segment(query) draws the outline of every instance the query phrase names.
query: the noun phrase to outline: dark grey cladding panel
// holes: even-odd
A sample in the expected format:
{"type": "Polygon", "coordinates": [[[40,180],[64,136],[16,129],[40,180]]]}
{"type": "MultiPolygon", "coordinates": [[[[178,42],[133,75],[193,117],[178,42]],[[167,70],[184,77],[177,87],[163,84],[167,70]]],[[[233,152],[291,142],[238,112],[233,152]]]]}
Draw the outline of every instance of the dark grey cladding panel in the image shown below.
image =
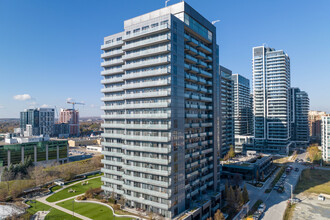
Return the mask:
{"type": "Polygon", "coordinates": [[[254,56],[262,56],[263,54],[263,49],[265,48],[261,47],[259,48],[254,48],[254,56]]]}

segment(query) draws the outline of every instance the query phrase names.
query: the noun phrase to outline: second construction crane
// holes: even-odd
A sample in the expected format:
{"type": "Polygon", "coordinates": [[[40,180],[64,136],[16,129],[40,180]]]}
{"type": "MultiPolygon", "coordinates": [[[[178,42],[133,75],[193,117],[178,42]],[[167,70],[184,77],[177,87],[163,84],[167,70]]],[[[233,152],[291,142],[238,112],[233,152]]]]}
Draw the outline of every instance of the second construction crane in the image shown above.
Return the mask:
{"type": "Polygon", "coordinates": [[[68,104],[72,104],[72,106],[73,108],[71,109],[75,110],[75,105],[85,105],[85,103],[76,102],[72,101],[67,101],[68,104]]]}

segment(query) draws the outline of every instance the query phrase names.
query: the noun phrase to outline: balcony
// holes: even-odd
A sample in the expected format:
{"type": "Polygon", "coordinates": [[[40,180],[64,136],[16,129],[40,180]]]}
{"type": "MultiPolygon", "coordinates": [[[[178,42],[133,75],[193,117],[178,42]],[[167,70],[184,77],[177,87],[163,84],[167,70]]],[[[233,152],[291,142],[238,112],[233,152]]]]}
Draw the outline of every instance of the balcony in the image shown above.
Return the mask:
{"type": "Polygon", "coordinates": [[[170,80],[158,80],[156,81],[150,81],[138,83],[134,83],[126,84],[122,86],[124,90],[125,89],[129,89],[144,88],[145,88],[161,86],[166,86],[171,84],[170,80]]]}
{"type": "Polygon", "coordinates": [[[171,152],[171,147],[144,147],[132,145],[123,145],[123,149],[136,151],[149,152],[158,153],[162,153],[167,154],[167,153],[171,152]]]}
{"type": "Polygon", "coordinates": [[[119,167],[123,166],[123,162],[110,160],[103,159],[102,158],[101,163],[110,165],[115,166],[121,166],[119,167]]]}
{"type": "Polygon", "coordinates": [[[111,138],[122,138],[120,139],[124,138],[124,134],[112,133],[102,133],[101,135],[102,137],[111,138]]]}
{"type": "Polygon", "coordinates": [[[126,109],[130,109],[147,108],[163,108],[170,107],[170,103],[168,102],[159,102],[157,103],[150,103],[134,104],[128,104],[124,105],[124,108],[126,109]]]}
{"type": "Polygon", "coordinates": [[[132,140],[145,141],[162,142],[166,143],[170,141],[171,139],[170,137],[156,136],[151,136],[135,135],[131,135],[127,134],[126,136],[125,134],[125,139],[128,140],[132,140]]]}
{"type": "Polygon", "coordinates": [[[190,37],[190,41],[187,43],[193,46],[198,46],[199,45],[199,41],[192,37],[190,37]]]}
{"type": "Polygon", "coordinates": [[[123,114],[110,114],[106,115],[102,115],[102,118],[105,119],[125,119],[125,116],[127,115],[123,114]]]}
{"type": "Polygon", "coordinates": [[[130,190],[135,192],[139,192],[142,193],[147,194],[161,198],[166,199],[170,198],[170,195],[167,193],[159,192],[152,190],[150,190],[142,188],[136,187],[129,185],[124,184],[123,187],[125,189],[130,190]]]}
{"type": "Polygon", "coordinates": [[[121,59],[114,59],[116,60],[109,61],[105,61],[101,63],[101,65],[102,67],[115,66],[123,64],[125,62],[121,59]]]}
{"type": "Polygon", "coordinates": [[[187,52],[188,53],[194,55],[196,55],[198,53],[197,49],[194,48],[186,44],[185,45],[185,49],[187,52]]]}
{"type": "Polygon", "coordinates": [[[118,143],[106,142],[101,142],[101,145],[107,147],[121,147],[124,145],[122,143],[118,143]]]}
{"type": "Polygon", "coordinates": [[[101,172],[109,174],[113,174],[121,176],[124,174],[122,171],[115,170],[103,168],[101,168],[101,172]]]}
{"type": "Polygon", "coordinates": [[[135,177],[136,176],[125,175],[124,173],[123,178],[129,180],[143,183],[150,184],[158,186],[164,187],[166,188],[170,186],[170,183],[169,182],[159,181],[147,178],[135,177]]]}
{"type": "Polygon", "coordinates": [[[212,102],[212,98],[206,97],[200,97],[200,100],[203,101],[208,102],[212,102]]]}
{"type": "Polygon", "coordinates": [[[137,197],[126,195],[125,194],[125,198],[128,200],[133,201],[140,204],[140,203],[145,204],[150,206],[160,208],[158,209],[168,210],[171,206],[170,204],[166,204],[155,202],[148,200],[147,200],[142,197],[137,197]]]}
{"type": "Polygon", "coordinates": [[[185,73],[185,78],[189,80],[196,81],[197,82],[198,81],[198,77],[193,75],[191,75],[187,73],[185,73]]]}
{"type": "Polygon", "coordinates": [[[154,34],[159,33],[170,30],[170,25],[166,24],[162,25],[160,25],[156,27],[152,27],[146,30],[143,30],[136,33],[131,33],[127,35],[127,34],[123,36],[123,40],[125,41],[132,40],[146,36],[150,34],[154,34]]]}
{"type": "Polygon", "coordinates": [[[114,78],[105,79],[101,80],[101,83],[104,84],[114,83],[123,82],[123,78],[121,77],[112,77],[114,78]]]}
{"type": "Polygon", "coordinates": [[[107,123],[105,124],[101,124],[101,127],[104,128],[125,128],[125,124],[123,123],[107,123]]]}
{"type": "Polygon", "coordinates": [[[198,53],[196,57],[200,59],[205,59],[207,57],[203,52],[199,51],[198,52],[198,53]]]}
{"type": "Polygon", "coordinates": [[[115,110],[124,109],[125,105],[112,105],[106,106],[108,105],[104,106],[101,106],[101,109],[104,110],[115,110]]]}
{"type": "Polygon", "coordinates": [[[122,50],[126,51],[136,49],[143,47],[149,46],[157,44],[159,44],[170,41],[170,34],[165,34],[163,35],[159,35],[161,36],[154,37],[147,39],[141,40],[137,42],[131,43],[126,43],[124,46],[123,44],[122,50]]]}
{"type": "Polygon", "coordinates": [[[185,88],[188,90],[191,90],[198,91],[198,86],[189,84],[185,84],[185,88]]]}
{"type": "Polygon", "coordinates": [[[104,176],[103,177],[102,175],[101,180],[108,183],[113,183],[117,185],[122,185],[123,184],[123,180],[119,180],[111,178],[108,178],[104,176]]]}
{"type": "Polygon", "coordinates": [[[117,41],[105,44],[101,46],[101,50],[105,50],[110,49],[117,47],[119,47],[124,43],[121,39],[120,41],[117,41]]]}
{"type": "Polygon", "coordinates": [[[194,64],[198,62],[198,60],[190,55],[186,54],[185,56],[184,54],[185,61],[189,63],[193,63],[194,64]]]}
{"type": "Polygon", "coordinates": [[[204,62],[200,60],[198,60],[197,65],[199,67],[201,67],[206,68],[207,66],[208,65],[204,62]]]}
{"type": "Polygon", "coordinates": [[[127,119],[144,119],[148,118],[153,119],[166,119],[171,117],[171,113],[154,113],[150,114],[126,114],[123,116],[127,119]]]}
{"type": "Polygon", "coordinates": [[[122,157],[123,155],[123,153],[114,152],[110,151],[102,151],[101,154],[104,155],[118,157],[122,157]]]}
{"type": "Polygon", "coordinates": [[[167,68],[163,68],[154,70],[142,71],[137,72],[123,75],[123,79],[132,79],[148,77],[155,76],[166,75],[170,73],[171,72],[171,68],[169,67],[167,68]]]}
{"type": "Polygon", "coordinates": [[[198,49],[207,54],[212,54],[212,49],[211,49],[203,44],[201,43],[200,42],[198,46],[200,47],[198,49]]]}
{"type": "Polygon", "coordinates": [[[162,165],[167,165],[171,163],[171,160],[169,159],[163,159],[157,158],[145,157],[129,155],[125,154],[124,156],[123,154],[123,159],[131,161],[146,162],[147,160],[149,164],[150,163],[162,165]]]}
{"type": "Polygon", "coordinates": [[[198,118],[198,114],[192,114],[186,113],[185,116],[187,118],[198,118]]]}
{"type": "Polygon", "coordinates": [[[151,56],[167,53],[171,52],[170,51],[170,46],[163,46],[155,48],[151,49],[148,49],[143,51],[133,52],[135,53],[126,54],[121,58],[124,60],[128,60],[137,59],[142,57],[151,56]]]}
{"type": "Polygon", "coordinates": [[[111,96],[103,97],[102,96],[101,101],[114,101],[123,100],[124,99],[122,95],[118,95],[120,96],[111,96]]]}
{"type": "Polygon", "coordinates": [[[101,57],[102,59],[109,58],[117,56],[120,56],[124,54],[125,53],[121,50],[123,49],[117,49],[119,50],[109,51],[111,52],[106,52],[102,54],[101,53],[101,57]]]}
{"type": "Polygon", "coordinates": [[[170,129],[170,125],[166,124],[126,124],[125,128],[128,129],[134,129],[145,130],[143,129],[150,130],[166,130],[170,129]]]}
{"type": "MultiPolygon", "coordinates": [[[[171,175],[171,168],[167,168],[169,169],[167,170],[154,169],[145,167],[141,167],[125,164],[123,164],[123,168],[124,170],[128,170],[140,172],[154,174],[156,175],[167,176],[171,175]]],[[[154,167],[151,165],[149,165],[149,167],[154,167]]]]}
{"type": "Polygon", "coordinates": [[[146,61],[142,61],[134,63],[126,64],[121,67],[125,70],[134,69],[145,67],[152,66],[158,66],[170,63],[171,59],[169,56],[167,57],[163,57],[156,59],[151,59],[146,61]]]}
{"type": "Polygon", "coordinates": [[[205,77],[212,78],[212,74],[204,70],[200,69],[200,74],[205,77]]]}
{"type": "Polygon", "coordinates": [[[107,75],[111,75],[115,74],[122,73],[124,72],[122,68],[113,68],[113,69],[101,71],[101,74],[102,76],[107,75]]]}
{"type": "Polygon", "coordinates": [[[109,93],[114,92],[123,91],[123,87],[122,86],[119,86],[115,87],[105,88],[101,89],[102,94],[103,93],[109,93]]]}
{"type": "Polygon", "coordinates": [[[124,97],[126,99],[131,99],[142,98],[159,97],[169,96],[172,94],[168,91],[160,91],[158,92],[151,92],[139,93],[135,93],[125,94],[124,97]]]}

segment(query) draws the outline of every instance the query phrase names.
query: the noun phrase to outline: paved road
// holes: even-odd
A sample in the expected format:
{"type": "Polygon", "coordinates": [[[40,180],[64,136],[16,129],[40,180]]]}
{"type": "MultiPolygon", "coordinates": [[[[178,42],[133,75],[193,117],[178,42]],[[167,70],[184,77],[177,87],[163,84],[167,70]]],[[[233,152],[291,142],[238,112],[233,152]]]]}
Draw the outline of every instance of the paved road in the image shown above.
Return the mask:
{"type": "MultiPolygon", "coordinates": [[[[279,192],[273,190],[269,195],[267,199],[265,200],[264,201],[267,207],[265,212],[262,216],[262,220],[274,220],[283,219],[283,217],[287,204],[287,202],[291,195],[291,185],[294,188],[298,181],[300,176],[301,172],[305,167],[304,165],[297,163],[292,163],[292,165],[293,169],[289,175],[287,177],[284,184],[285,192],[283,193],[277,193],[279,192]],[[299,171],[297,172],[293,170],[297,167],[298,167],[299,171]]],[[[301,155],[302,158],[305,155],[301,155]]]]}
{"type": "MultiPolygon", "coordinates": [[[[250,201],[250,209],[254,204],[259,199],[263,200],[266,205],[265,213],[261,217],[261,219],[268,220],[275,220],[282,219],[287,205],[287,201],[291,195],[291,188],[290,184],[294,186],[296,185],[301,172],[305,167],[304,165],[297,163],[292,162],[291,164],[294,168],[299,167],[299,173],[293,170],[288,176],[285,181],[284,188],[285,186],[285,193],[279,193],[273,190],[271,193],[264,193],[265,190],[268,189],[271,183],[276,176],[279,171],[279,169],[267,180],[263,187],[260,188],[252,186],[249,184],[247,184],[247,188],[249,193],[250,201]]],[[[307,153],[297,154],[297,159],[305,159],[307,153]]]]}

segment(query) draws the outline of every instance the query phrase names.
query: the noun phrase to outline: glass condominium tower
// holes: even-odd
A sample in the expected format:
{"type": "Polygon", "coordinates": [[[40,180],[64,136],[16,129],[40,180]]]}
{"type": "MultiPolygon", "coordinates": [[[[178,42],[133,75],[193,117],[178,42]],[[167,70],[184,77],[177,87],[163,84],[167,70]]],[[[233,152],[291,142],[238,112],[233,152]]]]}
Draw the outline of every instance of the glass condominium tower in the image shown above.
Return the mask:
{"type": "Polygon", "coordinates": [[[104,85],[103,110],[103,155],[104,173],[102,189],[107,193],[113,193],[117,198],[124,197],[125,206],[144,210],[170,219],[178,217],[190,209],[202,217],[210,216],[219,204],[220,169],[219,165],[220,139],[220,125],[219,90],[218,47],[216,43],[216,28],[207,20],[185,2],[182,2],[124,21],[124,31],[104,38],[104,43],[100,48],[105,52],[100,56],[104,60],[101,65],[104,69],[100,74],[105,78],[100,82],[104,85]]]}
{"type": "Polygon", "coordinates": [[[254,134],[255,136],[254,147],[256,151],[267,153],[272,153],[287,154],[290,146],[290,57],[282,50],[275,50],[275,49],[263,46],[253,47],[253,97],[254,119],[254,134]]]}

